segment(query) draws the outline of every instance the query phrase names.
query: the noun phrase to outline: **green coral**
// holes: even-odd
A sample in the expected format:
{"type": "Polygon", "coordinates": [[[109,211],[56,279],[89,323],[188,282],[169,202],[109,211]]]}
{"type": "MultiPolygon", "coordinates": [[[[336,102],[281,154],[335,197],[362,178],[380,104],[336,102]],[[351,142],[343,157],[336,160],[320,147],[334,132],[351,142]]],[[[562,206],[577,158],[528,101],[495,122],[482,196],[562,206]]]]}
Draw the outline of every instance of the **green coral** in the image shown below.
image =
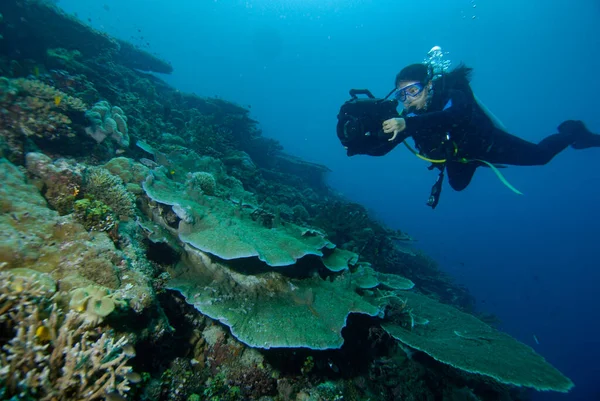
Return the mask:
{"type": "Polygon", "coordinates": [[[351,266],[356,265],[358,261],[358,255],[352,252],[343,249],[335,248],[336,249],[326,251],[322,259],[323,263],[327,269],[333,272],[339,272],[347,269],[351,266]]]}
{"type": "Polygon", "coordinates": [[[439,303],[423,295],[407,291],[401,293],[405,307],[409,308],[410,324],[385,323],[381,326],[397,340],[411,347],[424,352],[441,362],[467,372],[490,377],[501,383],[534,388],[543,391],[549,390],[567,392],[573,387],[573,383],[545,360],[531,348],[509,336],[490,327],[473,316],[462,312],[450,306],[439,303]]]}
{"type": "Polygon", "coordinates": [[[237,386],[229,386],[226,381],[226,375],[221,372],[208,380],[207,385],[203,392],[204,400],[209,401],[242,401],[242,396],[241,389],[237,386]]]}
{"type": "Polygon", "coordinates": [[[120,178],[112,174],[106,169],[98,167],[90,167],[87,171],[84,177],[84,186],[85,194],[90,195],[106,204],[121,218],[131,217],[134,213],[135,209],[135,199],[133,195],[129,193],[120,178]]]}
{"type": "Polygon", "coordinates": [[[378,287],[395,290],[411,290],[414,286],[414,282],[396,274],[387,274],[375,271],[368,263],[361,263],[355,270],[352,275],[353,279],[358,287],[362,289],[372,289],[378,287]]]}
{"type": "MultiPolygon", "coordinates": [[[[215,188],[213,192],[209,187],[209,195],[215,195],[221,197],[228,197],[240,199],[250,202],[254,199],[254,194],[245,191],[242,183],[236,178],[228,175],[226,167],[222,160],[207,156],[201,156],[194,152],[189,150],[184,152],[174,152],[169,155],[170,165],[174,167],[177,172],[182,171],[188,173],[187,178],[199,173],[205,180],[213,180],[205,174],[210,174],[215,182],[215,188]]],[[[212,186],[212,182],[207,182],[206,185],[212,186]]]]}
{"type": "Polygon", "coordinates": [[[312,356],[308,355],[306,358],[301,369],[301,373],[304,375],[308,374],[309,373],[313,370],[315,363],[314,365],[314,360],[312,356]]]}
{"type": "Polygon", "coordinates": [[[320,384],[316,386],[315,391],[320,397],[320,399],[331,401],[344,401],[343,391],[334,383],[330,381],[320,383],[320,384]]]}
{"type": "Polygon", "coordinates": [[[169,289],[180,292],[186,300],[202,313],[229,326],[233,335],[245,344],[259,348],[303,347],[318,350],[337,348],[341,347],[344,341],[341,332],[346,323],[348,315],[352,313],[378,316],[382,311],[357,294],[348,275],[340,276],[333,280],[324,280],[317,276],[305,279],[291,279],[274,272],[253,276],[239,274],[223,264],[212,262],[207,255],[187,246],[187,260],[178,267],[179,273],[168,285],[169,289]]]}
{"type": "MultiPolygon", "coordinates": [[[[172,210],[180,220],[178,224],[178,235],[180,240],[196,248],[227,260],[251,257],[256,257],[271,266],[287,266],[295,264],[297,260],[307,255],[322,256],[322,249],[332,245],[322,234],[314,230],[308,230],[292,224],[282,224],[272,228],[268,228],[254,220],[256,210],[249,211],[242,203],[238,204],[213,197],[197,196],[188,193],[186,187],[168,179],[162,172],[154,171],[143,184],[143,188],[151,200],[166,205],[172,206],[172,210]]],[[[178,219],[171,219],[173,223],[178,219]]]]}
{"type": "Polygon", "coordinates": [[[75,216],[84,226],[88,231],[111,231],[115,226],[116,222],[111,208],[101,201],[85,198],[74,202],[74,212],[75,216]]]}

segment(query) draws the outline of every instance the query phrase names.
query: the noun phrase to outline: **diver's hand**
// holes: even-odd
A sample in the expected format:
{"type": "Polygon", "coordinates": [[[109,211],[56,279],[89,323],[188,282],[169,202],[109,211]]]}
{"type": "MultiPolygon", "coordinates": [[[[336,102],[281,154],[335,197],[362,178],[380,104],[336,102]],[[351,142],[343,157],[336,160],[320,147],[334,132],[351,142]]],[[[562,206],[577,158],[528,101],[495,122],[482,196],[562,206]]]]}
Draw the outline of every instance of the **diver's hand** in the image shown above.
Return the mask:
{"type": "Polygon", "coordinates": [[[393,141],[399,133],[405,130],[406,126],[406,122],[404,118],[393,118],[387,120],[383,122],[383,131],[388,134],[393,133],[392,137],[387,141],[393,141]]]}

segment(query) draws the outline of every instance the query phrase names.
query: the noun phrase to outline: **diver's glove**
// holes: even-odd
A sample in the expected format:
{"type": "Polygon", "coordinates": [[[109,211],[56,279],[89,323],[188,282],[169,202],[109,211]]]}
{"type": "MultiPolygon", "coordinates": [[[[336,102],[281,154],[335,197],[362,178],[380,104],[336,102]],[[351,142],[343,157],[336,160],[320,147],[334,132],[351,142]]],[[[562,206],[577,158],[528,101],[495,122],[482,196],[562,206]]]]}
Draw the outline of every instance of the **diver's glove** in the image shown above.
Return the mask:
{"type": "Polygon", "coordinates": [[[392,137],[387,141],[391,141],[395,140],[398,134],[406,129],[406,122],[404,118],[394,118],[383,121],[383,132],[387,134],[392,134],[392,137]]]}

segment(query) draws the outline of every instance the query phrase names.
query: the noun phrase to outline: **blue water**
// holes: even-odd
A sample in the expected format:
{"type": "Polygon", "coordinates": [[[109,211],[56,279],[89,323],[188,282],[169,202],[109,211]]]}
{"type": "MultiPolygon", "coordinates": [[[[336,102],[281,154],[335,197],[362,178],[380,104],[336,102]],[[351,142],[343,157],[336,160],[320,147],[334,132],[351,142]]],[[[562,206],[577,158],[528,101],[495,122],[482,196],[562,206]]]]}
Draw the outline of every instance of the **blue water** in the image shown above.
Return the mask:
{"type": "Polygon", "coordinates": [[[396,72],[409,63],[420,62],[433,45],[442,45],[456,65],[460,60],[475,68],[472,86],[477,94],[514,134],[535,142],[556,131],[556,126],[565,119],[583,119],[592,131],[600,132],[597,95],[600,91],[600,3],[596,0],[516,1],[424,0],[408,2],[397,0],[171,0],[87,1],[63,0],[58,4],[96,27],[148,49],[173,62],[175,73],[164,79],[182,90],[221,98],[252,106],[252,116],[260,121],[265,135],[278,139],[288,152],[331,167],[330,186],[368,207],[388,225],[408,232],[478,299],[480,309],[500,316],[503,330],[530,345],[577,384],[570,394],[536,393],[536,400],[600,400],[600,318],[598,245],[600,241],[600,188],[598,174],[599,149],[580,151],[566,150],[545,167],[513,167],[503,171],[510,182],[525,194],[519,197],[504,187],[489,170],[478,171],[468,190],[458,193],[445,186],[440,205],[434,212],[424,205],[436,175],[401,146],[381,159],[364,156],[347,158],[335,135],[336,115],[350,88],[368,88],[381,97],[391,90],[396,72]]]}

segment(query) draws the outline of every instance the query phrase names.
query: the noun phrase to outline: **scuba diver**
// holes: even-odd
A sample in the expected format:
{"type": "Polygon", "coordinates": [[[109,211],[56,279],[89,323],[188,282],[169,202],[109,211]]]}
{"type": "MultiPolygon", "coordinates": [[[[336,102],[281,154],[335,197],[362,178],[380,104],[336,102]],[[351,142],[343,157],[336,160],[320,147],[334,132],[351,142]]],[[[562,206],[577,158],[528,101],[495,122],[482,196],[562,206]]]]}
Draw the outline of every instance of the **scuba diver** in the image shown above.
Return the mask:
{"type": "MultiPolygon", "coordinates": [[[[445,171],[447,171],[450,186],[457,191],[462,191],[469,185],[477,167],[491,167],[505,185],[515,192],[521,194],[506,181],[498,169],[502,164],[525,166],[545,165],[565,148],[583,149],[600,146],[600,135],[591,133],[580,120],[566,120],[558,126],[558,133],[549,136],[536,144],[508,133],[502,125],[479,101],[470,87],[471,69],[462,64],[450,72],[446,72],[447,63],[442,71],[435,72],[434,63],[425,62],[407,66],[398,73],[395,80],[395,88],[386,98],[392,96],[405,107],[398,117],[388,118],[383,121],[379,135],[374,135],[367,141],[363,140],[350,147],[346,147],[348,155],[361,154],[380,156],[387,154],[399,143],[403,143],[417,156],[432,163],[429,169],[440,169],[439,176],[431,191],[427,204],[434,209],[438,203],[445,171]],[[405,140],[410,136],[415,141],[416,151],[405,140]]],[[[429,53],[436,52],[438,59],[442,50],[436,46],[429,53]]]]}

